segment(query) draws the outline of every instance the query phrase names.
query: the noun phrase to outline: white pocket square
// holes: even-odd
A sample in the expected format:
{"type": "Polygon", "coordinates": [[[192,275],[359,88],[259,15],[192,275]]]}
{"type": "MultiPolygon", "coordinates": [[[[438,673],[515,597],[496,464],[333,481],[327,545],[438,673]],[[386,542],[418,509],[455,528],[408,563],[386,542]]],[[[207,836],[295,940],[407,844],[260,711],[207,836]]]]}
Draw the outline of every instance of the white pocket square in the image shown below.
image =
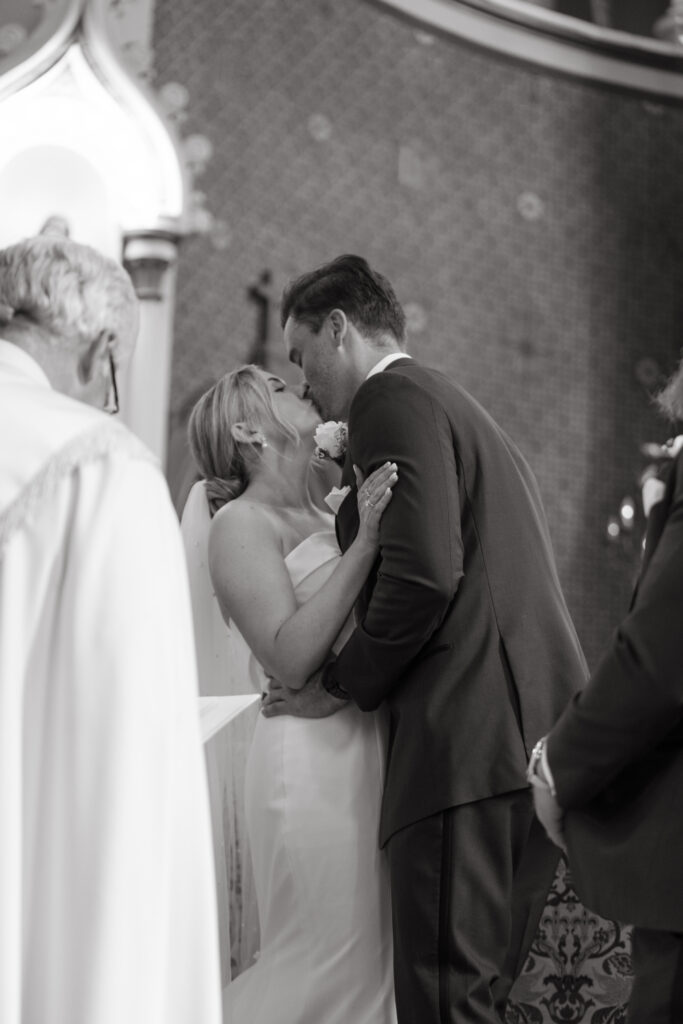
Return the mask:
{"type": "Polygon", "coordinates": [[[351,487],[348,485],[342,488],[333,487],[332,489],[324,499],[325,502],[335,515],[337,514],[341,505],[350,491],[351,491],[351,487]]]}

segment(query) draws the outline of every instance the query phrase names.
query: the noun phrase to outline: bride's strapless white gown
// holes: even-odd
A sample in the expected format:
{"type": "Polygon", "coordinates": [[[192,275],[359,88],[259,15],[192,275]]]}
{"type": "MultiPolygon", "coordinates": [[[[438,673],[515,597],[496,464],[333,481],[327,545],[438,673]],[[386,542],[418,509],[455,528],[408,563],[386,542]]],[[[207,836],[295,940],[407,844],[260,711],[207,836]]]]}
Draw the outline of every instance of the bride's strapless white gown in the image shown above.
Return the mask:
{"type": "MultiPolygon", "coordinates": [[[[259,910],[262,947],[255,964],[234,980],[225,991],[225,1024],[394,1024],[396,1017],[393,990],[390,894],[384,854],[378,847],[378,828],[384,764],[384,744],[381,718],[350,705],[328,718],[313,720],[284,716],[269,719],[259,716],[247,763],[246,816],[259,910]]],[[[314,595],[341,557],[333,531],[313,534],[292,551],[285,560],[300,604],[314,595]]],[[[262,671],[251,655],[247,670],[253,683],[266,685],[262,671]]],[[[235,630],[235,643],[245,644],[235,630]]]]}

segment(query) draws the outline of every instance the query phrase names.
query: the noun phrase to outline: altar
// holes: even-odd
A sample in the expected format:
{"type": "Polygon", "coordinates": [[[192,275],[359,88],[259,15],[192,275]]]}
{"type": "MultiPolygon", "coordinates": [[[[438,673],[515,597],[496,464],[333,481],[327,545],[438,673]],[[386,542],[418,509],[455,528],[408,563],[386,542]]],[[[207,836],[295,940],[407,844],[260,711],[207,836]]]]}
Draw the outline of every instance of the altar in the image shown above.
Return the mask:
{"type": "Polygon", "coordinates": [[[205,749],[215,865],[219,929],[221,984],[224,990],[229,981],[249,965],[258,949],[259,939],[258,919],[245,831],[243,797],[246,756],[259,709],[259,693],[199,697],[201,733],[205,749]]]}

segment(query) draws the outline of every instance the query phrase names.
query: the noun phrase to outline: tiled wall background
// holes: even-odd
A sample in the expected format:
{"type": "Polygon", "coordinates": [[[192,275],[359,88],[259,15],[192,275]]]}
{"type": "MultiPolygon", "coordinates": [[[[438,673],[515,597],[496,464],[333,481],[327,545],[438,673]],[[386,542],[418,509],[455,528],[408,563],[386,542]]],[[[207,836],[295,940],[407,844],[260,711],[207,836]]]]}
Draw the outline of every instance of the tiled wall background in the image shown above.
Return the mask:
{"type": "MultiPolygon", "coordinates": [[[[635,556],[604,542],[606,518],[635,486],[641,440],[665,440],[670,430],[655,414],[643,383],[671,370],[678,356],[683,309],[683,113],[671,106],[528,68],[447,38],[433,36],[365,0],[157,0],[154,38],[156,87],[179,83],[188,91],[182,134],[206,136],[214,148],[197,179],[213,219],[212,231],[185,242],[179,266],[172,396],[172,479],[177,478],[181,458],[177,437],[187,404],[198,389],[248,357],[258,314],[246,291],[268,268],[276,295],[288,278],[344,251],[362,253],[391,278],[410,311],[412,353],[458,378],[493,414],[527,454],[544,494],[563,584],[588,658],[593,664],[628,601],[635,556]]],[[[279,340],[274,322],[271,343],[277,355],[279,340]]]]}

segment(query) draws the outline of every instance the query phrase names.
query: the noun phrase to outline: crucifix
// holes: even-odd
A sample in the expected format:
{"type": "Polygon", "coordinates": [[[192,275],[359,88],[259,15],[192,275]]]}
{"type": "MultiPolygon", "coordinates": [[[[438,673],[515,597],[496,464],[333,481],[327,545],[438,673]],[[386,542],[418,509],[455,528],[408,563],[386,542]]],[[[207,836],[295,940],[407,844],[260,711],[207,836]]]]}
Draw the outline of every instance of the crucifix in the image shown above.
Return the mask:
{"type": "Polygon", "coordinates": [[[268,269],[264,269],[256,282],[247,288],[247,298],[256,306],[257,314],[255,336],[247,361],[265,368],[268,357],[268,344],[270,333],[270,317],[272,301],[272,272],[268,269]]]}

